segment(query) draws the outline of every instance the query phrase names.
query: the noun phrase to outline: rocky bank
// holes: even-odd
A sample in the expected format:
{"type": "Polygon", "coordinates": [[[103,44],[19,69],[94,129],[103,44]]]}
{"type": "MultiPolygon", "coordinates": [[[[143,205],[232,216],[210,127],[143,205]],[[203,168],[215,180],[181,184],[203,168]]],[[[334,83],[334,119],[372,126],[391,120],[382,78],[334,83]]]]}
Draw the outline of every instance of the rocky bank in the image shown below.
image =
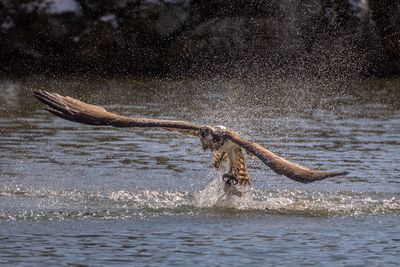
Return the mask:
{"type": "Polygon", "coordinates": [[[400,1],[378,0],[252,0],[245,1],[199,0],[111,0],[107,1],[81,0],[0,0],[0,69],[2,73],[51,72],[141,73],[168,73],[179,74],[202,73],[206,74],[223,73],[290,74],[294,72],[317,76],[342,75],[379,75],[384,76],[400,74],[400,1]]]}

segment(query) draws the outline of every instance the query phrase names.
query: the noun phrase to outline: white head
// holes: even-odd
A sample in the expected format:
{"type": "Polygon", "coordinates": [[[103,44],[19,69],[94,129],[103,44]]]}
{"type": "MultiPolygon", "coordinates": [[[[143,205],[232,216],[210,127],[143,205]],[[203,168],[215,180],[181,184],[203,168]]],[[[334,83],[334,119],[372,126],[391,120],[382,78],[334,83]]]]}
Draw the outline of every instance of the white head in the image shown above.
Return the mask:
{"type": "Polygon", "coordinates": [[[225,141],[224,137],[226,129],[224,126],[217,126],[213,127],[209,126],[203,126],[200,131],[200,139],[202,143],[202,146],[204,150],[210,149],[212,150],[216,150],[220,148],[224,145],[225,141]]]}

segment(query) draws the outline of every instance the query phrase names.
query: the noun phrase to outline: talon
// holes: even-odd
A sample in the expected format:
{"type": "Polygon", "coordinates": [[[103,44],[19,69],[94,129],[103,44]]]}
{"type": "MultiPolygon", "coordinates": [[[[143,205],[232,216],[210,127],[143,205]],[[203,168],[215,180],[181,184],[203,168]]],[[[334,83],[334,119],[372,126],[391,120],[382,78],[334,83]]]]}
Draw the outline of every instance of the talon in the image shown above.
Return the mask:
{"type": "Polygon", "coordinates": [[[234,175],[227,173],[222,176],[222,180],[227,184],[232,185],[237,185],[239,181],[238,180],[234,175]]]}
{"type": "Polygon", "coordinates": [[[251,182],[250,184],[250,180],[246,179],[241,179],[237,182],[239,182],[239,185],[244,186],[250,186],[251,182]]]}
{"type": "Polygon", "coordinates": [[[232,183],[230,184],[237,185],[239,181],[238,180],[236,177],[232,176],[232,178],[230,182],[232,183]]]}
{"type": "Polygon", "coordinates": [[[222,180],[226,183],[228,183],[230,180],[230,174],[225,174],[222,176],[222,180]]]}

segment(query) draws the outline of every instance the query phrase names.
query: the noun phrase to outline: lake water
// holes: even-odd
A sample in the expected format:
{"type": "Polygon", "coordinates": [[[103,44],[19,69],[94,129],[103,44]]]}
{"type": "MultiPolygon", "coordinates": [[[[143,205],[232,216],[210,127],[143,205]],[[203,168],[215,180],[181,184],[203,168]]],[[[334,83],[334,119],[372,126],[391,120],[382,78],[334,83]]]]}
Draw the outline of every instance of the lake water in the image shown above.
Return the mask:
{"type": "Polygon", "coordinates": [[[2,78],[0,86],[0,264],[29,266],[40,265],[215,266],[313,266],[399,266],[400,255],[400,80],[369,79],[347,82],[314,79],[284,78],[230,79],[221,77],[210,79],[128,78],[69,77],[63,78],[2,78]],[[186,120],[201,124],[224,125],[237,131],[244,137],[260,143],[280,155],[305,166],[327,170],[347,170],[351,174],[309,184],[302,184],[277,175],[256,159],[248,158],[253,190],[241,199],[223,197],[220,175],[210,167],[211,154],[202,152],[200,140],[155,129],[122,129],[82,125],[56,118],[44,110],[44,106],[32,97],[31,90],[41,89],[72,96],[128,116],[186,120]]]}

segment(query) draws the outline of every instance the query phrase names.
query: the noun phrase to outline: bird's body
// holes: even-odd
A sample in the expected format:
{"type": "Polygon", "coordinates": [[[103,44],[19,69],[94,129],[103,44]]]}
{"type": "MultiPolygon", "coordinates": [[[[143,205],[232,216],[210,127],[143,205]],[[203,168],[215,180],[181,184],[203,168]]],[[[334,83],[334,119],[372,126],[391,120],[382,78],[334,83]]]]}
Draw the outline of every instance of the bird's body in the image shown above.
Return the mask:
{"type": "Polygon", "coordinates": [[[278,174],[284,175],[293,180],[304,183],[307,183],[331,177],[348,174],[346,172],[316,171],[291,162],[275,154],[269,150],[254,142],[241,138],[237,133],[222,126],[201,126],[183,121],[164,120],[141,118],[131,118],[115,114],[108,111],[101,107],[85,103],[73,98],[43,91],[34,91],[35,97],[49,106],[48,111],[59,117],[76,122],[93,125],[101,125],[119,127],[156,127],[171,131],[178,132],[182,134],[199,137],[204,150],[210,149],[213,153],[213,166],[218,169],[226,162],[228,166],[228,172],[222,176],[227,185],[238,183],[243,186],[251,185],[243,150],[248,153],[257,157],[278,174]]]}
{"type": "Polygon", "coordinates": [[[233,142],[228,140],[209,133],[218,133],[221,137],[227,129],[222,126],[218,126],[212,127],[208,126],[204,126],[201,131],[200,138],[202,145],[203,149],[205,150],[209,149],[213,151],[213,161],[212,165],[218,170],[225,162],[228,164],[228,173],[225,174],[226,177],[234,177],[240,185],[250,185],[250,178],[248,174],[246,162],[241,147],[233,142]]]}

